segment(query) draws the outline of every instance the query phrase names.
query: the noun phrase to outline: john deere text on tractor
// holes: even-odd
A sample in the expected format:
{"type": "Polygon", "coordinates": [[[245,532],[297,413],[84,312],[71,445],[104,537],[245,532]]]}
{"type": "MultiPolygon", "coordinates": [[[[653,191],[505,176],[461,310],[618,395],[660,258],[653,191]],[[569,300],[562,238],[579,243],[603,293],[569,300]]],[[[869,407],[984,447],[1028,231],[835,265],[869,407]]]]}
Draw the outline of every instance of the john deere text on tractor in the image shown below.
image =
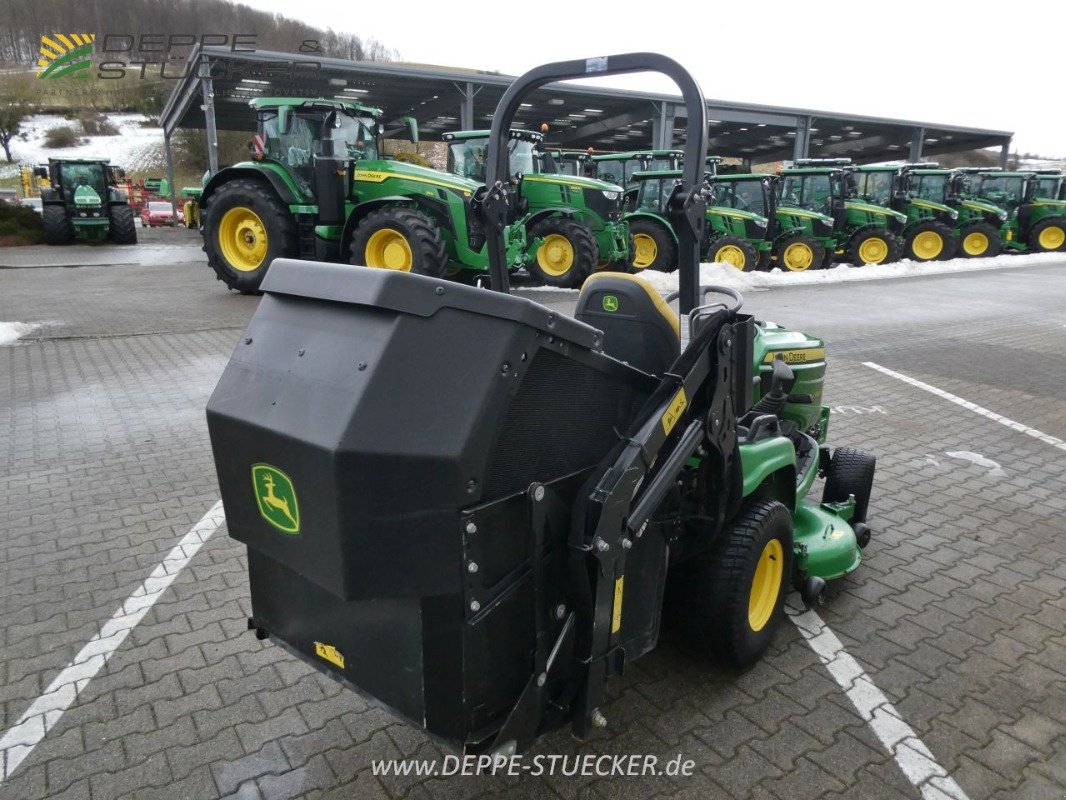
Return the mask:
{"type": "Polygon", "coordinates": [[[49,160],[48,165],[35,168],[34,177],[47,183],[41,190],[44,241],[51,245],[63,245],[78,241],[97,242],[110,241],[120,244],[135,244],[137,240],[134,211],[127,203],[125,195],[115,186],[120,170],[103,159],[54,158],[49,160]]]}
{"type": "MultiPolygon", "coordinates": [[[[220,280],[243,292],[256,292],[273,259],[284,257],[337,261],[438,276],[449,270],[486,271],[488,264],[483,232],[470,211],[477,183],[432,169],[383,157],[379,150],[380,111],[357,103],[328,99],[256,98],[250,102],[257,114],[259,148],[251,160],[222,169],[205,184],[201,197],[202,231],[210,265],[220,280]]],[[[507,248],[513,264],[520,264],[526,241],[520,228],[507,248]]],[[[417,138],[412,119],[409,137],[417,138]]]]}
{"type": "MultiPolygon", "coordinates": [[[[596,268],[618,264],[625,268],[629,258],[628,227],[621,217],[622,187],[579,175],[546,174],[542,168],[553,160],[540,149],[542,135],[537,132],[516,129],[509,132],[510,176],[520,185],[518,196],[522,213],[513,225],[524,229],[528,247],[525,262],[530,275],[540,283],[576,289],[596,268]]],[[[448,132],[442,137],[448,146],[447,171],[483,184],[485,173],[485,156],[489,134],[487,130],[448,132]]]]}
{"type": "Polygon", "coordinates": [[[208,405],[208,422],[229,534],[247,545],[252,628],[319,670],[367,693],[435,736],[469,752],[515,753],[548,731],[568,724],[579,738],[609,723],[603,710],[606,680],[657,645],[667,581],[674,604],[664,611],[689,625],[692,638],[734,665],[748,665],[764,654],[783,618],[784,595],[795,584],[811,603],[827,581],[856,569],[870,534],[866,524],[875,460],[860,450],[824,446],[830,409],[821,404],[826,354],[821,340],[752,319],[733,290],[698,287],[698,250],[705,219],[701,191],[706,106],[696,83],[675,61],[651,53],[547,64],[521,77],[505,92],[492,122],[486,185],[476,207],[490,245],[492,291],[418,275],[282,260],[264,282],[265,295],[208,405]],[[590,277],[581,293],[576,320],[530,300],[508,295],[505,228],[518,211],[508,157],[509,129],[523,99],[550,81],[638,71],[657,68],[678,81],[686,103],[688,164],[667,207],[679,236],[680,305],[687,327],[646,281],[607,271],[590,277]],[[820,471],[827,477],[820,500],[810,492],[820,471]]]}
{"type": "Polygon", "coordinates": [[[1025,171],[1006,172],[989,170],[977,174],[972,190],[977,197],[1002,207],[1008,212],[1005,248],[1018,251],[1048,252],[1066,250],[1066,201],[1059,199],[1062,176],[1057,170],[1025,171]]]}

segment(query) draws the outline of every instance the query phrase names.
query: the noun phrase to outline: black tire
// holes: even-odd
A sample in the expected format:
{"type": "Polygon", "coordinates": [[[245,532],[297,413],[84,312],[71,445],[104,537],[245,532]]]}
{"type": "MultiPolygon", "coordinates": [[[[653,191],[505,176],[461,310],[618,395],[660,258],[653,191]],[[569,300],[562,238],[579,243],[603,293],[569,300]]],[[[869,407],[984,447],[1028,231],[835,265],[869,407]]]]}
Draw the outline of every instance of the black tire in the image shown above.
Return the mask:
{"type": "Polygon", "coordinates": [[[73,227],[66,213],[65,207],[61,205],[45,205],[42,210],[44,242],[49,245],[63,245],[70,244],[73,239],[73,227]]]}
{"type": "Polygon", "coordinates": [[[790,272],[800,272],[820,268],[825,258],[825,247],[815,239],[804,234],[796,233],[784,237],[775,243],[773,254],[774,266],[790,272]]]}
{"type": "Polygon", "coordinates": [[[350,247],[350,263],[375,268],[395,269],[438,278],[444,277],[448,266],[448,259],[445,242],[437,225],[423,213],[402,206],[392,206],[373,211],[357,224],[350,247]],[[406,243],[407,251],[400,250],[400,266],[389,266],[388,252],[379,252],[380,247],[373,238],[388,231],[400,234],[406,243]]]}
{"type": "Polygon", "coordinates": [[[831,457],[829,466],[826,471],[826,478],[822,496],[822,502],[845,502],[852,493],[855,497],[855,511],[852,519],[852,523],[865,523],[867,516],[876,465],[876,457],[862,449],[844,446],[836,448],[831,457]]]}
{"type": "Polygon", "coordinates": [[[579,288],[596,267],[598,259],[598,246],[590,229],[582,223],[565,217],[550,217],[536,223],[526,234],[531,243],[538,238],[545,240],[532,256],[526,266],[533,281],[551,286],[565,288],[579,288]]]}
{"type": "Polygon", "coordinates": [[[748,272],[756,270],[761,256],[750,242],[740,237],[732,235],[726,235],[718,238],[711,243],[706,254],[704,261],[726,263],[743,272],[748,272]]]}
{"type": "Polygon", "coordinates": [[[962,258],[971,258],[994,257],[1002,251],[1002,243],[999,230],[993,224],[983,221],[978,221],[969,224],[961,229],[958,236],[959,242],[956,255],[962,258]]]}
{"type": "Polygon", "coordinates": [[[287,207],[267,183],[245,178],[234,178],[220,186],[210,198],[204,213],[202,235],[209,264],[220,281],[244,294],[258,294],[259,287],[273,260],[284,257],[295,257],[299,252],[297,224],[287,207]],[[228,231],[234,236],[230,246],[262,246],[261,234],[266,239],[265,254],[257,263],[254,255],[250,254],[244,263],[231,263],[224,253],[221,238],[224,220],[228,231]],[[239,219],[241,212],[236,211],[237,217],[227,218],[229,212],[241,208],[249,210],[259,221],[253,226],[236,226],[232,219],[239,219]]]}
{"type": "Polygon", "coordinates": [[[1050,217],[1037,222],[1031,229],[1027,238],[1028,249],[1033,252],[1059,252],[1066,251],[1066,218],[1060,217],[1050,217]]]}
{"type": "Polygon", "coordinates": [[[953,258],[958,247],[958,238],[952,229],[945,224],[935,220],[923,220],[909,227],[905,232],[903,249],[904,257],[914,261],[926,262],[953,258]]]}
{"type": "Polygon", "coordinates": [[[691,630],[697,641],[710,653],[737,667],[747,666],[759,659],[767,649],[781,620],[784,600],[792,579],[791,567],[793,543],[791,517],[787,508],[777,500],[747,503],[736,518],[718,538],[708,552],[683,565],[684,586],[690,600],[691,630]],[[764,607],[770,609],[769,615],[757,629],[753,627],[749,610],[757,566],[766,557],[775,564],[779,557],[782,563],[775,598],[768,597],[764,607]],[[778,540],[777,550],[769,553],[771,540],[778,540]]]}
{"type": "Polygon", "coordinates": [[[764,250],[759,250],[759,255],[757,269],[761,271],[769,270],[772,266],[772,247],[764,250]]]}
{"type": "Polygon", "coordinates": [[[132,208],[127,205],[115,205],[110,208],[110,227],[109,236],[112,241],[118,244],[128,245],[137,243],[136,219],[132,208]]]}
{"type": "Polygon", "coordinates": [[[872,264],[887,264],[899,261],[902,249],[901,240],[886,229],[865,229],[853,236],[847,248],[847,260],[855,266],[862,266],[872,264]],[[876,245],[876,249],[885,254],[877,260],[872,260],[864,256],[864,251],[868,250],[878,239],[880,244],[876,245]]]}
{"type": "Polygon", "coordinates": [[[819,269],[828,269],[832,267],[835,259],[835,253],[833,247],[825,247],[825,254],[823,258],[819,269]]]}
{"type": "Polygon", "coordinates": [[[661,224],[649,219],[635,219],[629,223],[634,245],[630,252],[629,271],[637,275],[647,269],[665,272],[674,272],[678,265],[677,246],[670,232],[661,224]],[[642,258],[638,260],[638,246],[642,251],[642,258]]]}

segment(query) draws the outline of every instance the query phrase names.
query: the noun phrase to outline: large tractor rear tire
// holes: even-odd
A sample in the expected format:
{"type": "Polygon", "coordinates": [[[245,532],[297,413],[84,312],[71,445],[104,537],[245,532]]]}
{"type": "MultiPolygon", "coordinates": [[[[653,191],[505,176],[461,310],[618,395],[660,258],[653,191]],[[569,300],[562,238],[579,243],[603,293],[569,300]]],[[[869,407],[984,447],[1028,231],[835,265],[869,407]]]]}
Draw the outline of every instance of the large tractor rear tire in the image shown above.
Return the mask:
{"type": "Polygon", "coordinates": [[[1058,216],[1041,220],[1033,226],[1027,238],[1028,250],[1035,252],[1057,252],[1066,251],[1066,220],[1058,216]]]}
{"type": "Polygon", "coordinates": [[[630,253],[630,271],[638,274],[646,269],[664,272],[672,272],[677,269],[677,247],[670,233],[663,225],[647,219],[638,219],[630,222],[630,231],[633,238],[633,246],[630,253]]]}
{"type": "Polygon", "coordinates": [[[774,252],[775,266],[791,272],[800,272],[819,268],[824,262],[826,255],[825,247],[814,238],[801,234],[793,234],[785,237],[775,245],[774,252]]]}
{"type": "Polygon", "coordinates": [[[42,209],[44,242],[49,245],[63,245],[70,244],[73,239],[73,227],[66,213],[66,209],[61,205],[45,205],[42,209]]]}
{"type": "Polygon", "coordinates": [[[563,217],[550,217],[535,224],[528,234],[529,241],[539,238],[543,241],[527,264],[527,269],[535,282],[562,288],[579,288],[596,267],[598,256],[598,249],[594,235],[587,226],[575,220],[563,217]]]}
{"type": "Polygon", "coordinates": [[[760,258],[759,254],[750,242],[740,237],[731,235],[724,235],[712,242],[707,252],[706,261],[727,264],[741,271],[749,272],[758,268],[760,258]]]}
{"type": "Polygon", "coordinates": [[[925,262],[937,260],[945,260],[953,258],[958,246],[958,240],[953,230],[943,223],[933,220],[926,220],[917,223],[909,228],[905,233],[904,240],[904,256],[914,261],[925,262]]]}
{"type": "Polygon", "coordinates": [[[775,500],[747,503],[727,530],[722,533],[708,552],[682,565],[689,593],[693,634],[706,650],[736,667],[745,667],[756,661],[765,653],[782,618],[784,599],[792,578],[791,569],[793,540],[791,516],[786,506],[775,500]]]}
{"type": "Polygon", "coordinates": [[[295,257],[299,251],[297,225],[288,208],[268,185],[255,180],[236,178],[219,187],[210,198],[203,217],[204,248],[211,266],[220,281],[244,294],[256,294],[273,260],[284,257],[295,257]]]}
{"type": "Polygon", "coordinates": [[[110,227],[109,236],[112,241],[118,244],[128,245],[137,243],[136,220],[132,207],[126,205],[115,205],[110,208],[110,227]]]}
{"type": "Polygon", "coordinates": [[[879,229],[862,230],[852,238],[847,250],[847,259],[855,266],[886,264],[899,261],[902,247],[899,239],[887,230],[879,229]]]}
{"type": "Polygon", "coordinates": [[[375,268],[408,272],[438,278],[445,277],[448,266],[447,249],[442,235],[436,224],[424,214],[406,207],[394,206],[373,211],[357,224],[350,247],[350,263],[375,268]]]}
{"type": "Polygon", "coordinates": [[[960,232],[957,256],[963,258],[995,257],[1002,251],[1002,244],[999,231],[994,225],[983,221],[978,221],[965,226],[960,232]]]}

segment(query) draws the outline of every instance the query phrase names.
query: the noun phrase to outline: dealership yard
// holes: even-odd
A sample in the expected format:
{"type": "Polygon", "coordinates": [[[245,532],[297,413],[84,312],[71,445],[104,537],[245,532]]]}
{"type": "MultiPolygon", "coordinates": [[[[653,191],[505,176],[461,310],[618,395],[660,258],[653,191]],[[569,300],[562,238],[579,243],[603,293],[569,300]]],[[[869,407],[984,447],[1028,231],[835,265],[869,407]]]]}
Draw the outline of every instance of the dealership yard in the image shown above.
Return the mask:
{"type": "MultiPolygon", "coordinates": [[[[664,763],[679,754],[696,764],[691,777],[382,777],[371,774],[374,759],[440,758],[445,752],[418,731],[246,631],[249,608],[244,548],[213,523],[204,527],[184,566],[136,624],[114,633],[99,672],[81,672],[63,706],[37,717],[25,715],[69,665],[219,499],[204,417],[205,403],[258,299],[227,292],[206,267],[195,232],[138,230],[144,244],[129,248],[29,248],[0,252],[0,278],[0,320],[40,325],[0,352],[0,427],[5,465],[0,475],[0,710],[2,798],[249,798],[318,797],[472,798],[483,796],[598,798],[650,797],[1062,798],[1066,785],[1066,259],[931,277],[758,289],[746,295],[747,311],[827,338],[830,363],[826,399],[834,408],[830,443],[859,445],[878,454],[878,474],[871,514],[874,536],[862,568],[831,587],[817,613],[863,671],[847,676],[797,626],[785,625],[766,660],[740,675],[705,663],[672,634],[611,686],[607,728],[583,744],[561,731],[537,743],[538,753],[655,754],[664,763]],[[908,748],[951,777],[906,773],[908,748]],[[880,690],[864,715],[855,706],[859,680],[880,690]]],[[[536,290],[527,296],[569,312],[576,294],[536,290]]]]}

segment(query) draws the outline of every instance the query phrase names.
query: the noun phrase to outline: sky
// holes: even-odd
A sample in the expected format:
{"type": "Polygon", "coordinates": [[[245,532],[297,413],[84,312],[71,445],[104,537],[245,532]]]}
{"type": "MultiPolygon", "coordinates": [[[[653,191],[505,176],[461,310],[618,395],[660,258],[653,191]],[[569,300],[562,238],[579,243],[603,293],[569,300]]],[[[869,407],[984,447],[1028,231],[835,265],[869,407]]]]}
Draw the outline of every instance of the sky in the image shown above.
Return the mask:
{"type": "MultiPolygon", "coordinates": [[[[475,68],[517,75],[544,62],[634,51],[656,51],[676,59],[694,75],[708,98],[789,106],[1014,131],[1014,149],[1066,158],[1066,102],[1060,78],[1066,53],[1066,4],[1059,0],[1014,0],[1008,3],[898,0],[888,3],[840,2],[836,0],[749,0],[726,4],[705,0],[678,3],[632,2],[533,3],[438,0],[405,0],[399,3],[339,3],[334,0],[255,0],[255,8],[299,18],[316,26],[376,39],[397,52],[402,61],[475,68]]],[[[672,82],[654,75],[635,75],[603,79],[610,86],[675,93],[672,82]]]]}

